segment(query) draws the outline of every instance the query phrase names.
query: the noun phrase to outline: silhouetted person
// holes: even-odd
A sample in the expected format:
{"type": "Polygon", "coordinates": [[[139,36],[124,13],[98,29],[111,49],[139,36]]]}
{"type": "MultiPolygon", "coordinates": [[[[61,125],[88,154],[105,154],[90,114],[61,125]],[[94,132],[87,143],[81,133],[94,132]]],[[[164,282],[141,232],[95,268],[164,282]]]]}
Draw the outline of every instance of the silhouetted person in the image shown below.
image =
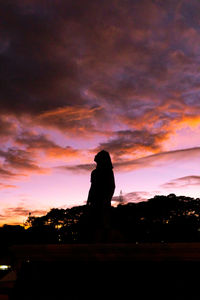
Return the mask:
{"type": "Polygon", "coordinates": [[[94,160],[97,164],[96,169],[93,170],[91,174],[91,185],[88,196],[87,204],[89,208],[89,213],[91,222],[90,226],[92,226],[94,231],[96,231],[94,239],[104,239],[103,235],[106,235],[109,229],[110,225],[110,214],[111,200],[114,193],[115,187],[115,183],[112,164],[110,156],[108,152],[104,150],[102,150],[95,156],[94,160]],[[97,235],[102,235],[101,237],[97,235]]]}

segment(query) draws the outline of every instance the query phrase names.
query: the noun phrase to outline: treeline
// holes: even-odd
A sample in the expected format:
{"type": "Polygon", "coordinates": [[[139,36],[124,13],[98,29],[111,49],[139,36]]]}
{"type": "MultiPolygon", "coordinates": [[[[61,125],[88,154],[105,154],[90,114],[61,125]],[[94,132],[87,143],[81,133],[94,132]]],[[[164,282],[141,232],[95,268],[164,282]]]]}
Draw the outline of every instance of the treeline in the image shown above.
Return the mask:
{"type": "MultiPolygon", "coordinates": [[[[189,242],[200,241],[200,199],[195,199],[188,197],[171,194],[167,196],[157,196],[145,202],[135,203],[120,204],[116,207],[111,207],[109,236],[111,242],[189,242]]],[[[87,221],[88,213],[88,209],[86,205],[70,208],[72,209],[51,209],[46,215],[39,217],[29,216],[24,227],[20,226],[11,226],[5,225],[0,228],[0,236],[2,243],[9,245],[21,243],[77,243],[92,242],[89,238],[89,231],[93,229],[89,227],[87,221]]]]}

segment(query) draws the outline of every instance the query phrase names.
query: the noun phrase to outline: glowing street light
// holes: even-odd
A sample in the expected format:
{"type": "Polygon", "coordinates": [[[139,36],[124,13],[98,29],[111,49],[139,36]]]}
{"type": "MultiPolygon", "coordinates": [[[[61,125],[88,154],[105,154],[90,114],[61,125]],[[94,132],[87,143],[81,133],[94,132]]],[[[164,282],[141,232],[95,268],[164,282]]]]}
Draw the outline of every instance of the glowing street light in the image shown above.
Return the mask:
{"type": "Polygon", "coordinates": [[[0,265],[0,270],[6,270],[11,269],[11,266],[9,265],[0,265]]]}

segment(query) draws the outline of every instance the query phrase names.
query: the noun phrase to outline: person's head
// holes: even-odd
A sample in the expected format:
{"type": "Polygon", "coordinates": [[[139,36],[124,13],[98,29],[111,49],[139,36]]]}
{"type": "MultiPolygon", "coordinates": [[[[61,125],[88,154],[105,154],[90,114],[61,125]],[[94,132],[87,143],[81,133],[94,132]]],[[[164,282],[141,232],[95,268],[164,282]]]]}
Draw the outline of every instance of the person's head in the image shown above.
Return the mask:
{"type": "Polygon", "coordinates": [[[94,160],[97,164],[97,167],[108,168],[113,168],[113,167],[109,153],[110,152],[108,152],[104,150],[103,150],[98,153],[97,154],[94,159],[94,160]]]}

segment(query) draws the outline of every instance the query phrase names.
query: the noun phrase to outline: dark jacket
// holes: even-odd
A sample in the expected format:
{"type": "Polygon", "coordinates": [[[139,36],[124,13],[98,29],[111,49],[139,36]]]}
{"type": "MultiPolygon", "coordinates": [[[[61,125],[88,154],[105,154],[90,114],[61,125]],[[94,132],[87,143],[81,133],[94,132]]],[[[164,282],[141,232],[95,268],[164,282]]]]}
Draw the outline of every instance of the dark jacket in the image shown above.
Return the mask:
{"type": "Polygon", "coordinates": [[[91,186],[89,192],[87,203],[90,206],[96,208],[110,207],[111,205],[111,200],[114,193],[115,187],[115,183],[114,176],[112,168],[103,168],[97,167],[96,169],[92,171],[91,176],[91,186]]]}

